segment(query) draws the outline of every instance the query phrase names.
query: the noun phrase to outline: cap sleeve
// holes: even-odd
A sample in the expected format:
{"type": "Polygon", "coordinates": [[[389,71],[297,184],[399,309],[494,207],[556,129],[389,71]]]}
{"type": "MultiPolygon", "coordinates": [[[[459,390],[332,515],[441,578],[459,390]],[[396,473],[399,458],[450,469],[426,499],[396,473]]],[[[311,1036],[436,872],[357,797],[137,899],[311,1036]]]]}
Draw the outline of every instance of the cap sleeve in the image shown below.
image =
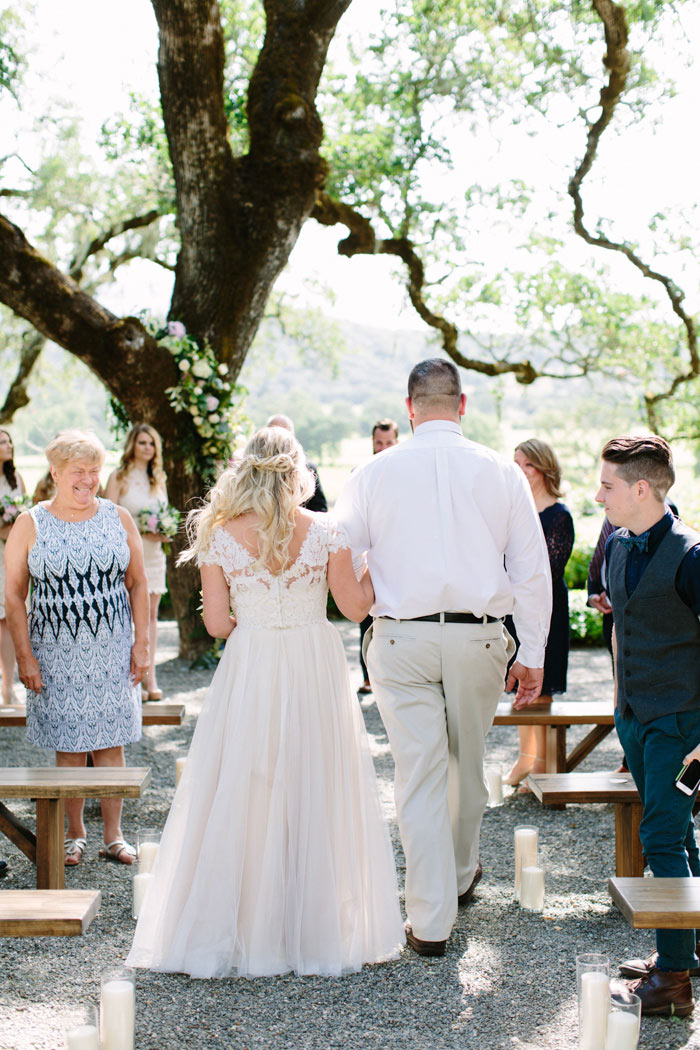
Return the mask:
{"type": "Polygon", "coordinates": [[[349,535],[345,528],[335,518],[329,517],[326,524],[328,553],[335,553],[351,547],[349,535]]]}

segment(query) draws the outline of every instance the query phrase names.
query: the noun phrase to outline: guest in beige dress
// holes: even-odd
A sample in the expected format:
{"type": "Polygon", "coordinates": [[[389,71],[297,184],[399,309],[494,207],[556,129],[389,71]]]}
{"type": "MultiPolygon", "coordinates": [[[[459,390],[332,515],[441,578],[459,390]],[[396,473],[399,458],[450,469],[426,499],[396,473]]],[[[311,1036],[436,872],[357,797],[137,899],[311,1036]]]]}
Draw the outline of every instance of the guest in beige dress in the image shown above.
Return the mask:
{"type": "MultiPolygon", "coordinates": [[[[137,522],[138,513],[145,509],[155,509],[162,504],[167,504],[166,476],[162,466],[162,445],[160,436],[153,427],[144,422],[134,426],[128,434],[119,466],[111,474],[106,485],[106,496],[115,503],[126,508],[137,522]]],[[[163,695],[156,682],[156,658],[159,597],[166,592],[166,561],[162,545],[166,537],[154,532],[141,532],[144,551],[144,563],[148,582],[150,610],[149,635],[150,667],[143,683],[143,700],[161,700],[163,695]]]]}
{"type": "MultiPolygon", "coordinates": [[[[2,704],[9,704],[13,703],[13,679],[16,660],[14,647],[7,624],[5,612],[5,543],[13,524],[3,524],[0,528],[0,667],[2,675],[2,704]]],[[[24,495],[26,489],[21,476],[16,470],[14,464],[14,448],[11,437],[7,430],[1,429],[0,434],[0,497],[15,497],[24,495]]]]}

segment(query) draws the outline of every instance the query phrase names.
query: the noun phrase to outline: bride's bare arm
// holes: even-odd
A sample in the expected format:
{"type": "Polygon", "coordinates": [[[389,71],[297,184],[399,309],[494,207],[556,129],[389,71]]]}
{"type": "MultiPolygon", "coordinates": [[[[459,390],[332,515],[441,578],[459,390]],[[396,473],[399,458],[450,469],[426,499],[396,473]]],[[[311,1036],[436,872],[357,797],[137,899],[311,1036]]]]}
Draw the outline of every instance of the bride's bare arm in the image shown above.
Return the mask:
{"type": "Polygon", "coordinates": [[[204,565],[200,568],[202,585],[203,607],[203,617],[206,629],[212,637],[221,638],[227,638],[237,624],[231,613],[229,588],[222,569],[219,565],[204,565]]]}
{"type": "Polygon", "coordinates": [[[328,565],[328,583],[336,604],[345,617],[356,622],[362,621],[367,615],[374,600],[374,593],[369,573],[366,568],[359,582],[353,568],[351,553],[349,549],[343,549],[337,552],[329,554],[328,565]]]}

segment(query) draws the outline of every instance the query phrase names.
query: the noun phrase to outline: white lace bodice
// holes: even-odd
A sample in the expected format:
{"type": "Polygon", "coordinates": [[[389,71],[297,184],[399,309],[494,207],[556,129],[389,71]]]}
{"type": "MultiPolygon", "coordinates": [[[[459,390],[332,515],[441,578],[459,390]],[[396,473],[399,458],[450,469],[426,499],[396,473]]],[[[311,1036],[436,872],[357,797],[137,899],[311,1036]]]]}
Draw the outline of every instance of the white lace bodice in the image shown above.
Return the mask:
{"type": "Polygon", "coordinates": [[[324,621],[326,617],[328,554],[349,547],[348,537],[339,525],[326,515],[320,514],[314,517],[295,561],[282,573],[274,574],[266,569],[255,568],[255,559],[224,527],[214,529],[208,549],[199,556],[198,564],[220,565],[229,586],[232,608],[239,627],[291,628],[324,621]]]}

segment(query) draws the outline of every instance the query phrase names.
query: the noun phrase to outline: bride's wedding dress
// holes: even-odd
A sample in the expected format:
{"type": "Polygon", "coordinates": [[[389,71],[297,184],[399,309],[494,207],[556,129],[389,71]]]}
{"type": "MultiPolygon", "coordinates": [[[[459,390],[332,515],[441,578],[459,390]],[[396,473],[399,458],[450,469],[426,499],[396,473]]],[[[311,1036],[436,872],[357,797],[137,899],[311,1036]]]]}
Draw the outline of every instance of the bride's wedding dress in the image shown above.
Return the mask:
{"type": "Polygon", "coordinates": [[[359,705],[351,690],[344,651],[337,631],[326,619],[328,553],[348,545],[328,518],[318,515],[310,525],[296,561],[278,576],[254,567],[254,558],[223,527],[216,528],[201,563],[221,565],[228,583],[237,625],[229,637],[200,715],[185,768],[173,802],[127,964],[206,977],[296,973],[335,975],[395,956],[404,940],[392,849],[379,804],[376,779],[359,705]]]}

